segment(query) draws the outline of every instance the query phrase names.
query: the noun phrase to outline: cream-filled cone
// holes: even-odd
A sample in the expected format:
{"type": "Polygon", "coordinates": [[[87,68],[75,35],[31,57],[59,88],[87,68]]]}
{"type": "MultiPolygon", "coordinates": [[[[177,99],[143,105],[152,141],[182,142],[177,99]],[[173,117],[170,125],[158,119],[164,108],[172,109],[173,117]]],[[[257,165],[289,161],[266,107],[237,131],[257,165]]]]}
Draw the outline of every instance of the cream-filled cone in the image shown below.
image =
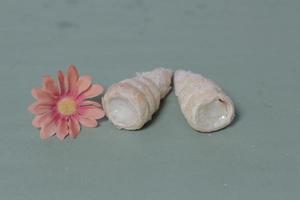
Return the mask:
{"type": "Polygon", "coordinates": [[[163,68],[157,68],[150,72],[138,73],[136,77],[129,79],[124,80],[118,83],[113,84],[108,90],[104,96],[102,100],[103,107],[109,120],[117,127],[121,129],[134,130],[139,129],[143,127],[145,123],[151,120],[152,116],[159,108],[160,104],[160,100],[167,95],[171,88],[172,76],[173,74],[171,70],[163,68]]]}
{"type": "Polygon", "coordinates": [[[216,83],[211,80],[204,77],[202,75],[193,73],[189,71],[178,70],[175,72],[174,79],[175,93],[178,98],[178,100],[181,109],[187,121],[192,128],[198,131],[203,132],[211,132],[219,130],[229,125],[234,119],[235,113],[234,105],[232,101],[216,83]]]}

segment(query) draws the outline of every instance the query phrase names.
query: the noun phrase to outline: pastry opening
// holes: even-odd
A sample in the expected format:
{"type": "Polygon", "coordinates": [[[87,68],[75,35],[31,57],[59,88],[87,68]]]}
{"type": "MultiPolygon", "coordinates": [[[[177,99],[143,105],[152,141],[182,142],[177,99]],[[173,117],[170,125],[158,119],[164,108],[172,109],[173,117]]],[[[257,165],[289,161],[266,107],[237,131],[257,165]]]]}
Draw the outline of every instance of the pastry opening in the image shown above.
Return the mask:
{"type": "Polygon", "coordinates": [[[205,105],[200,107],[198,111],[198,115],[197,120],[198,118],[197,125],[202,128],[200,129],[207,130],[218,130],[218,129],[223,127],[228,121],[228,112],[227,105],[225,101],[221,99],[217,99],[205,105]]]}
{"type": "Polygon", "coordinates": [[[133,105],[130,103],[125,99],[115,98],[117,99],[112,99],[108,107],[110,115],[110,121],[111,119],[114,124],[124,127],[128,127],[132,126],[136,123],[138,119],[138,115],[133,105]]]}

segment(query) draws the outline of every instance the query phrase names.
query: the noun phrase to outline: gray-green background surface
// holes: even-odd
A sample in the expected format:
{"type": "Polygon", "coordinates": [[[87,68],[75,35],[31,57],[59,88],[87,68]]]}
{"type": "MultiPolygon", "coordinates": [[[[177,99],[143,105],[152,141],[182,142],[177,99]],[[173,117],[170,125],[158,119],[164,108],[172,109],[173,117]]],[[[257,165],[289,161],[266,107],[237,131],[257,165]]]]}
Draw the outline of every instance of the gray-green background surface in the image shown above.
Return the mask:
{"type": "Polygon", "coordinates": [[[0,104],[1,108],[0,123],[1,128],[0,147],[0,199],[18,200],[31,199],[49,200],[60,199],[66,200],[93,199],[117,200],[214,199],[236,200],[265,199],[298,199],[300,194],[300,158],[300,103],[299,87],[300,65],[300,0],[108,0],[0,0],[0,104]],[[62,142],[55,138],[41,141],[37,130],[30,125],[33,115],[27,112],[27,107],[33,100],[30,94],[30,88],[41,85],[41,77],[45,74],[55,75],[57,69],[65,69],[71,63],[76,64],[82,74],[93,75],[95,82],[108,86],[114,82],[133,76],[136,71],[150,70],[158,65],[175,69],[183,68],[201,73],[218,82],[235,101],[239,116],[232,126],[215,134],[198,134],[187,125],[177,103],[174,93],[170,94],[163,104],[158,116],[145,129],[135,132],[119,131],[107,120],[97,129],[84,128],[76,141],[69,138],[62,142]]]}

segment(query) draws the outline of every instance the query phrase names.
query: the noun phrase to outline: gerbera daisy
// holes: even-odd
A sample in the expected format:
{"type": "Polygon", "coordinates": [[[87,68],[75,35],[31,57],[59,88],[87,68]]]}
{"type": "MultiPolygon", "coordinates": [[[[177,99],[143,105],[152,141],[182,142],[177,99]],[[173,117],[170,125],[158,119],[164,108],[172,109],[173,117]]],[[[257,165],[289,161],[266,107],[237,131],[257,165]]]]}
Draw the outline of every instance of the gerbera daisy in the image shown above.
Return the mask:
{"type": "Polygon", "coordinates": [[[52,77],[47,75],[43,77],[43,88],[32,88],[32,95],[37,101],[30,105],[28,109],[31,112],[36,115],[36,116],[32,122],[33,126],[40,128],[40,137],[43,139],[49,138],[55,134],[58,138],[62,140],[68,135],[70,135],[74,138],[80,134],[80,124],[87,127],[95,127],[98,125],[97,120],[103,118],[105,114],[100,103],[95,102],[88,99],[98,96],[103,92],[103,87],[98,84],[92,84],[92,78],[89,76],[80,76],[75,66],[70,65],[66,76],[62,71],[58,71],[58,83],[52,77]]]}

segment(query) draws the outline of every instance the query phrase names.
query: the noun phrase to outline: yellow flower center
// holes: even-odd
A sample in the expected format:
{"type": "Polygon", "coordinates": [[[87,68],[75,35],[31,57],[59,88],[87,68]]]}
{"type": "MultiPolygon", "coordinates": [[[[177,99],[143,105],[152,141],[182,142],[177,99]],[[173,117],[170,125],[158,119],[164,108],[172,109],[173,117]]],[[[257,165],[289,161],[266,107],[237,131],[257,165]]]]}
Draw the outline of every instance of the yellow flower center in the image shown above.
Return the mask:
{"type": "Polygon", "coordinates": [[[75,113],[76,111],[76,103],[73,99],[69,98],[65,98],[61,100],[60,100],[57,105],[57,108],[60,114],[61,113],[63,115],[71,115],[75,113]]]}

